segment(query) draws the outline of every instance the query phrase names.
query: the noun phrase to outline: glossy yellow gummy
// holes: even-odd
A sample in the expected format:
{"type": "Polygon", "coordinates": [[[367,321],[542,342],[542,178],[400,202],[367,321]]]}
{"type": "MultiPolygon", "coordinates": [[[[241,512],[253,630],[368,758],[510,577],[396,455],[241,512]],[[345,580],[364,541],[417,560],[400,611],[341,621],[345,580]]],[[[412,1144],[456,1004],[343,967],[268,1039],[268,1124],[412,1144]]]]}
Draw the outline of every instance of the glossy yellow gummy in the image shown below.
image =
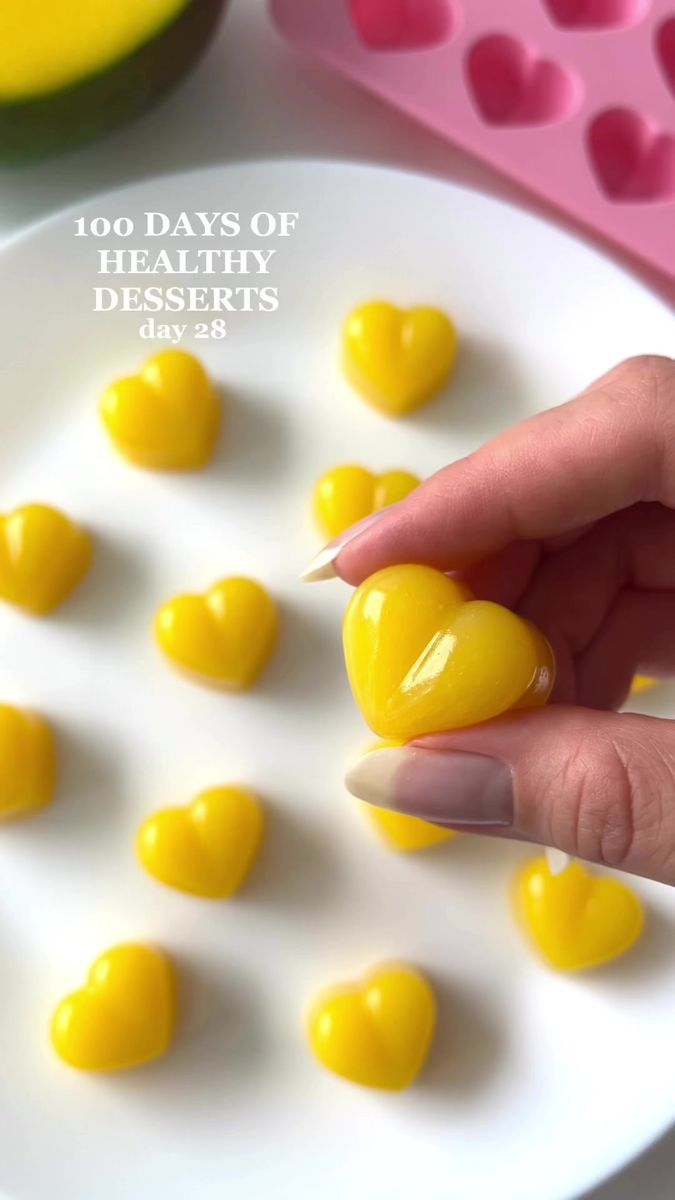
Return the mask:
{"type": "Polygon", "coordinates": [[[181,350],[165,350],[148,359],[139,374],[116,381],[104,393],[101,403],[101,417],[112,440],[121,454],[135,465],[154,470],[191,471],[204,466],[212,456],[221,423],[220,402],[204,368],[194,356],[181,350]]]}
{"type": "Polygon", "coordinates": [[[390,416],[401,416],[420,407],[445,385],[454,368],[457,351],[457,335],[452,322],[441,310],[431,307],[417,307],[406,311],[384,301],[374,301],[359,306],[350,313],[344,324],[342,357],[345,374],[356,390],[377,409],[390,416]]]}
{"type": "Polygon", "coordinates": [[[65,998],[55,1012],[51,1027],[52,1043],[57,1054],[70,1066],[86,1071],[115,1071],[134,1067],[164,1054],[172,1041],[175,1021],[175,987],[173,969],[167,957],[157,949],[141,944],[123,944],[108,950],[93,964],[84,987],[65,998]]]}
{"type": "Polygon", "coordinates": [[[58,607],[76,587],[88,570],[92,555],[92,544],[88,534],[60,511],[44,504],[29,504],[0,517],[0,598],[36,616],[46,615],[58,607]]]}
{"type": "MultiPolygon", "coordinates": [[[[440,826],[417,817],[388,810],[366,802],[358,802],[365,817],[374,827],[382,839],[390,848],[402,853],[419,851],[442,843],[458,836],[457,831],[444,829],[440,826]]],[[[378,742],[368,747],[366,752],[371,752],[385,748],[399,746],[400,742],[390,740],[378,742]]]]}
{"type": "Polygon", "coordinates": [[[234,691],[246,690],[254,684],[271,655],[277,636],[278,623],[275,603],[264,587],[250,578],[232,577],[218,582],[203,595],[184,595],[171,600],[160,609],[155,619],[155,632],[160,647],[173,663],[199,681],[234,691]]]}
{"type": "Polygon", "coordinates": [[[320,1063],[339,1076],[368,1087],[387,1090],[402,1090],[411,1084],[423,1065],[431,1045],[436,1019],[436,1003],[431,987],[421,974],[403,964],[393,963],[373,968],[361,982],[338,985],[319,994],[311,1005],[308,1024],[311,1049],[320,1063]]]}
{"type": "Polygon", "coordinates": [[[633,891],[623,883],[613,878],[592,876],[579,862],[573,862],[559,875],[553,875],[545,858],[541,857],[528,862],[520,871],[516,879],[516,905],[521,922],[537,948],[550,964],[562,971],[577,971],[598,966],[626,952],[640,936],[644,923],[643,905],[633,891]]]}
{"type": "Polygon", "coordinates": [[[659,679],[642,675],[635,675],[632,682],[630,693],[633,696],[642,694],[650,690],[659,685],[660,681],[659,679]]]}
{"type": "Polygon", "coordinates": [[[324,474],[316,483],[313,496],[313,504],[315,516],[322,533],[327,539],[337,536],[352,524],[381,509],[402,500],[418,486],[421,481],[414,475],[404,470],[393,470],[376,475],[361,466],[348,464],[333,468],[324,474]]]}
{"type": "Polygon", "coordinates": [[[261,806],[253,793],[241,787],[218,787],[202,792],[188,807],[165,809],[151,816],[140,829],[137,840],[137,853],[142,864],[151,875],[167,885],[203,898],[224,899],[238,890],[255,861],[263,835],[264,819],[261,806]]]}
{"type": "Polygon", "coordinates": [[[0,820],[20,817],[47,806],[53,799],[56,783],[56,754],[54,737],[47,721],[35,713],[0,703],[0,820]]]}
{"type": "Polygon", "coordinates": [[[387,567],[365,580],[355,592],[345,614],[343,635],[346,664],[353,693],[369,725],[380,737],[406,741],[421,735],[459,728],[485,721],[509,710],[543,704],[550,694],[554,678],[553,655],[544,637],[534,626],[496,603],[474,599],[468,588],[434,569],[416,564],[387,567]]]}

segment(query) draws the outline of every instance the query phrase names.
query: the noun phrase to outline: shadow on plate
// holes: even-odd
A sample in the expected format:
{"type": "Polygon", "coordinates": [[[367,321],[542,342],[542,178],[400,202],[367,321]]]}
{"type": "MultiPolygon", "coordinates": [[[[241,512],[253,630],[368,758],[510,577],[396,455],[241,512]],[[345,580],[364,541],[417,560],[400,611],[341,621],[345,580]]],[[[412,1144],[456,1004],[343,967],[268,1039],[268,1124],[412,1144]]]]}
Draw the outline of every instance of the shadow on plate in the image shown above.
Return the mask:
{"type": "Polygon", "coordinates": [[[465,987],[460,988],[454,979],[438,977],[435,973],[429,976],[438,1000],[437,1027],[428,1062],[420,1076],[418,1085],[421,1093],[464,1104],[490,1084],[498,1067],[506,1046],[506,1034],[503,1012],[498,1019],[485,995],[465,987]]]}
{"type": "Polygon", "coordinates": [[[495,435],[502,427],[513,424],[520,411],[524,417],[528,411],[523,404],[523,377],[515,357],[509,349],[482,339],[469,338],[460,342],[456,371],[445,389],[427,405],[407,418],[416,426],[431,433],[440,433],[451,428],[454,433],[471,434],[480,443],[495,435]]]}
{"type": "MultiPolygon", "coordinates": [[[[259,856],[241,890],[241,905],[259,906],[263,912],[273,906],[276,912],[287,910],[295,922],[302,913],[314,920],[319,910],[334,910],[336,894],[340,884],[338,856],[332,852],[330,840],[322,829],[310,824],[305,816],[292,814],[276,805],[272,806],[265,800],[265,807],[269,818],[265,838],[259,856]]],[[[237,904],[237,896],[230,903],[237,904]]]]}
{"type": "Polygon", "coordinates": [[[287,449],[290,430],[282,410],[270,402],[263,393],[237,384],[230,392],[226,381],[217,380],[217,387],[222,406],[222,426],[214,456],[209,465],[200,477],[200,485],[207,487],[225,484],[266,489],[280,487],[280,467],[287,449]]]}
{"type": "Polygon", "coordinates": [[[134,603],[134,596],[143,596],[145,572],[141,560],[129,547],[127,542],[118,540],[93,528],[91,532],[94,543],[93,557],[89,572],[66,602],[50,619],[58,627],[107,633],[127,622],[129,609],[134,603]]]}
{"type": "Polygon", "coordinates": [[[658,1200],[672,1200],[673,1192],[673,1176],[675,1161],[675,1129],[664,1136],[622,1171],[591,1191],[571,1200],[658,1200]]]}
{"type": "Polygon", "coordinates": [[[346,698],[349,693],[343,657],[339,624],[330,619],[330,614],[321,617],[307,606],[301,607],[285,600],[279,604],[280,628],[279,643],[270,662],[255,689],[255,696],[261,701],[271,701],[277,706],[311,707],[315,711],[324,703],[336,704],[338,692],[342,690],[346,698]]]}
{"type": "Polygon", "coordinates": [[[54,839],[58,839],[61,853],[65,844],[79,854],[73,839],[80,839],[94,830],[103,837],[102,847],[106,852],[105,835],[107,823],[118,819],[122,806],[122,787],[119,768],[119,756],[114,747],[93,729],[77,729],[48,714],[57,743],[57,785],[54,800],[48,807],[19,821],[9,823],[3,830],[3,837],[27,838],[50,854],[55,853],[54,839]]]}
{"type": "MultiPolygon", "coordinates": [[[[128,1072],[87,1077],[84,1081],[97,1090],[115,1089],[130,1105],[138,1106],[146,1118],[154,1112],[160,1125],[166,1116],[165,1105],[156,1101],[169,1093],[177,1114],[183,1110],[188,1118],[199,1112],[206,1116],[213,1112],[222,1121],[224,1110],[241,1102],[242,1091],[257,1074],[257,1067],[270,1057],[266,1040],[259,991],[243,976],[240,962],[233,970],[225,960],[217,963],[205,956],[179,955],[172,951],[172,960],[176,971],[178,999],[178,1018],[175,1039],[165,1056],[128,1072]]],[[[212,1137],[212,1130],[206,1120],[203,1136],[212,1137]]],[[[192,1135],[200,1125],[191,1119],[190,1128],[192,1135]]]]}
{"type": "Polygon", "coordinates": [[[672,970],[673,950],[675,943],[675,924],[671,917],[647,904],[645,928],[639,940],[628,952],[585,976],[594,988],[622,989],[648,982],[663,969],[672,970]]]}

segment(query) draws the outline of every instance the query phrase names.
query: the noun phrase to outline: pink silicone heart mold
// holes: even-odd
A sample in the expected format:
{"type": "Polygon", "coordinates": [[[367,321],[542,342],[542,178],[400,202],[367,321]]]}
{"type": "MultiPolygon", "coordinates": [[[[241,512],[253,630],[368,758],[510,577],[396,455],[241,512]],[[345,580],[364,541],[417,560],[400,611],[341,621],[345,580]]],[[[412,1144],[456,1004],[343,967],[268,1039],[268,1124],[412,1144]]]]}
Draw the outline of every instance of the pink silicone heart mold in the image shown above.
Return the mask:
{"type": "Polygon", "coordinates": [[[511,36],[495,34],[481,39],[472,48],[467,59],[467,72],[471,91],[476,105],[483,119],[492,125],[511,126],[537,125],[559,121],[569,116],[579,103],[580,91],[577,81],[559,64],[539,58],[535,52],[511,36]]]}
{"type": "Polygon", "coordinates": [[[611,200],[625,202],[651,202],[672,200],[675,196],[675,137],[658,129],[639,114],[630,110],[618,108],[604,111],[594,119],[588,131],[588,144],[591,161],[600,186],[611,200]]]}
{"type": "Polygon", "coordinates": [[[453,35],[455,23],[449,0],[349,0],[352,19],[360,38],[372,50],[416,50],[433,47],[447,41],[453,35]]]}
{"type": "Polygon", "coordinates": [[[658,32],[656,41],[657,53],[666,80],[671,90],[675,95],[675,16],[665,22],[658,32]]]}
{"type": "Polygon", "coordinates": [[[645,15],[649,7],[650,0],[544,0],[544,4],[556,24],[564,28],[608,29],[634,25],[645,15]]]}

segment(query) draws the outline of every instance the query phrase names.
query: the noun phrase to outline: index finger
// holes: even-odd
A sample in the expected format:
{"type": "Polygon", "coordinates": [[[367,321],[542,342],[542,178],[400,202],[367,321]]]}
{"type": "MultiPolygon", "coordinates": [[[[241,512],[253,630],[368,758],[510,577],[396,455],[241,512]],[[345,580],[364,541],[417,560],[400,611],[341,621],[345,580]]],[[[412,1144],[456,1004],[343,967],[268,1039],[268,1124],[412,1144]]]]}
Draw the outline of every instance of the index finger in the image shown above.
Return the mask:
{"type": "Polygon", "coordinates": [[[657,501],[675,508],[675,360],[650,355],[625,361],[576,399],[521,422],[502,433],[469,456],[439,471],[407,498],[351,539],[344,535],[334,546],[332,570],[349,583],[357,584],[378,569],[397,563],[421,563],[445,570],[457,570],[498,552],[513,542],[556,537],[576,530],[639,501],[657,501]]]}

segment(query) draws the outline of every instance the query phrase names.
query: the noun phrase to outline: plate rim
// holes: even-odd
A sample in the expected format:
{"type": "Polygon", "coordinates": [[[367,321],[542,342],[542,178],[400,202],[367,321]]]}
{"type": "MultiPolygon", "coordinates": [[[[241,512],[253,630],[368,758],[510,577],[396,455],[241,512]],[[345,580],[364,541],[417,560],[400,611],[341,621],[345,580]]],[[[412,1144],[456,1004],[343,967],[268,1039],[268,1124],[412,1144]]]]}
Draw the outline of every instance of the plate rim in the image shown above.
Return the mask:
{"type": "MultiPolygon", "coordinates": [[[[240,158],[177,171],[164,172],[126,181],[117,186],[87,195],[29,223],[0,241],[0,265],[6,255],[21,253],[25,245],[49,232],[76,215],[80,215],[101,203],[109,204],[117,197],[139,194],[149,188],[174,187],[179,180],[217,178],[225,174],[240,175],[246,172],[301,172],[309,175],[318,171],[337,175],[356,172],[364,177],[405,181],[406,185],[450,191],[474,202],[488,210],[504,211],[511,217],[552,233],[557,238],[580,247],[585,253],[628,282],[641,298],[659,307],[673,322],[675,333],[675,312],[670,304],[644,281],[628,262],[617,261],[610,248],[596,244],[592,235],[560,225],[554,212],[549,215],[533,212],[513,200],[493,195],[488,191],[446,178],[438,172],[426,172],[389,163],[373,163],[359,158],[327,158],[308,156],[240,158]]],[[[638,1142],[608,1169],[594,1175],[580,1192],[560,1194],[559,1200],[582,1200],[599,1187],[618,1177],[632,1163],[636,1163],[669,1136],[675,1128],[675,1104],[673,1114],[645,1139],[638,1142]]],[[[10,1193],[1,1192],[2,1200],[14,1200],[10,1193]]]]}

